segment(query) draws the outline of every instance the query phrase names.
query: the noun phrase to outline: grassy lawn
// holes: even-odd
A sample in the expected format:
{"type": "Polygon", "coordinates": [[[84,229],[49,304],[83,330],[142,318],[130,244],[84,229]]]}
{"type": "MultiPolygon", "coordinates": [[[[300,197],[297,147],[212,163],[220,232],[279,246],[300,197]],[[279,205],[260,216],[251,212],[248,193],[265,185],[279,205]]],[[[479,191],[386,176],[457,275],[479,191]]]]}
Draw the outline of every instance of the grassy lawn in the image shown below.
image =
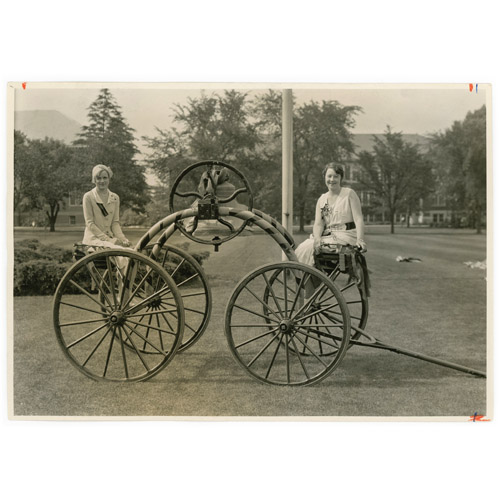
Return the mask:
{"type": "MultiPolygon", "coordinates": [[[[210,249],[211,255],[205,264],[210,280],[214,304],[210,324],[201,340],[185,352],[176,356],[166,369],[149,381],[135,384],[95,382],[87,378],[70,365],[57,344],[52,324],[52,297],[16,297],[14,303],[14,415],[177,416],[466,416],[486,413],[486,380],[389,352],[356,346],[350,349],[340,366],[328,378],[311,387],[277,387],[264,385],[253,379],[236,364],[226,344],[223,327],[225,308],[232,291],[242,277],[260,265],[281,260],[281,251],[270,237],[255,233],[250,236],[241,236],[223,245],[216,254],[211,247],[190,243],[190,249],[210,249]]],[[[486,256],[486,237],[469,231],[397,228],[398,234],[390,235],[387,228],[368,227],[367,239],[369,246],[368,261],[371,272],[372,293],[367,331],[385,342],[481,370],[486,370],[486,290],[485,271],[465,267],[464,261],[484,260],[486,256]],[[400,263],[395,260],[398,255],[422,258],[422,263],[400,263]]],[[[82,232],[59,231],[55,233],[25,230],[16,232],[15,239],[36,238],[43,242],[69,247],[81,237],[82,232]]],[[[126,235],[136,242],[145,230],[126,230],[126,235]]],[[[182,241],[176,235],[170,242],[182,241]]],[[[295,239],[302,240],[307,235],[300,235],[295,239]]]]}

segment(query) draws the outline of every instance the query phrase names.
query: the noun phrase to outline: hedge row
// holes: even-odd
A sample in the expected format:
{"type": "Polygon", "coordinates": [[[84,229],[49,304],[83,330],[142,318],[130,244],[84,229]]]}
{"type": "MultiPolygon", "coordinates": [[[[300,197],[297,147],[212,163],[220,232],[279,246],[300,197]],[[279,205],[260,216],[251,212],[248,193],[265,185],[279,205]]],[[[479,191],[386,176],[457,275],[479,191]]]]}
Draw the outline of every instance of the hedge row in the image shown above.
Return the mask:
{"type": "MultiPolygon", "coordinates": [[[[72,251],[50,245],[43,245],[37,240],[32,239],[15,242],[14,255],[14,296],[39,295],[53,295],[59,282],[67,270],[73,264],[72,251]]],[[[182,266],[177,272],[175,277],[176,283],[188,277],[186,267],[182,266]]],[[[201,264],[209,256],[209,252],[201,252],[190,254],[201,264]]],[[[175,257],[172,261],[167,263],[165,267],[170,271],[174,269],[179,261],[175,257]]],[[[182,245],[187,252],[187,244],[182,245]]]]}

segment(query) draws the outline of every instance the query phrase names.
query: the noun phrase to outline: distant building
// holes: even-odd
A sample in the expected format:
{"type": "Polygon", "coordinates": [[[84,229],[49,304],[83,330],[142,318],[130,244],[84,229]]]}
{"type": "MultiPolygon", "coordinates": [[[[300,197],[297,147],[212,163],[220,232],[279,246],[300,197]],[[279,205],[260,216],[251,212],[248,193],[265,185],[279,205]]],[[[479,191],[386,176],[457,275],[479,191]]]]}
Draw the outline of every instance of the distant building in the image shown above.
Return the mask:
{"type": "Polygon", "coordinates": [[[85,225],[85,220],[83,214],[83,206],[82,201],[85,190],[75,190],[70,193],[69,197],[65,198],[59,212],[56,224],[59,226],[81,226],[85,225]]]}
{"type": "MultiPolygon", "coordinates": [[[[395,214],[395,224],[406,224],[409,215],[411,225],[449,225],[456,218],[446,203],[444,196],[437,194],[433,194],[425,200],[421,199],[417,210],[413,214],[408,214],[404,211],[395,214]]],[[[390,223],[388,209],[381,204],[376,195],[368,190],[360,183],[361,175],[361,168],[355,158],[346,164],[344,183],[353,188],[357,192],[362,204],[365,223],[390,223]]],[[[374,136],[382,139],[384,134],[353,134],[353,140],[357,154],[363,151],[371,152],[374,144],[374,136]]],[[[404,141],[419,145],[424,152],[428,145],[428,138],[417,134],[402,134],[404,141]]]]}

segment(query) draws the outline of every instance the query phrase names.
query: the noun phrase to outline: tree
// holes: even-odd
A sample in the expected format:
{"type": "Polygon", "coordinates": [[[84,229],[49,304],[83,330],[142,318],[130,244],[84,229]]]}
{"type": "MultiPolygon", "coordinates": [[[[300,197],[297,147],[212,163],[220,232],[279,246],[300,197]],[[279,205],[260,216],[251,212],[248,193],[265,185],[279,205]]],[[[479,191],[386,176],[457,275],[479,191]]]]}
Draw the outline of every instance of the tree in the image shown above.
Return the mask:
{"type": "MultiPolygon", "coordinates": [[[[189,100],[186,106],[176,105],[174,109],[174,121],[182,126],[178,129],[160,130],[155,138],[144,138],[151,151],[146,160],[166,187],[182,168],[196,161],[214,159],[227,162],[241,170],[250,181],[256,207],[277,217],[281,212],[281,93],[272,90],[256,97],[250,102],[247,94],[232,90],[220,95],[212,94],[189,100]]],[[[294,114],[294,166],[295,202],[299,209],[300,225],[304,228],[305,214],[314,210],[313,204],[323,186],[320,169],[327,163],[344,159],[353,153],[354,148],[349,130],[354,126],[354,115],[361,109],[355,106],[343,106],[334,100],[320,103],[313,102],[303,105],[294,114]]]]}
{"type": "Polygon", "coordinates": [[[438,178],[443,190],[452,209],[458,211],[465,210],[468,215],[470,227],[474,227],[477,233],[481,233],[482,222],[486,211],[486,167],[487,163],[486,142],[486,107],[484,106],[477,110],[468,113],[463,121],[455,121],[451,127],[443,132],[434,134],[432,138],[432,153],[438,178]]]}
{"type": "MultiPolygon", "coordinates": [[[[294,106],[293,127],[294,201],[294,210],[299,216],[299,231],[304,231],[306,214],[313,214],[315,203],[320,193],[325,189],[322,174],[323,167],[330,162],[344,162],[355,152],[350,130],[355,124],[354,117],[362,109],[357,106],[344,106],[336,101],[324,101],[320,103],[312,101],[299,107],[294,106]]],[[[281,93],[272,90],[262,96],[256,98],[253,109],[256,117],[258,130],[262,134],[266,148],[266,160],[270,163],[281,165],[281,122],[282,118],[281,93]]],[[[281,185],[279,176],[271,184],[271,186],[281,185]]],[[[281,197],[273,197],[281,204],[281,197]]]]}
{"type": "Polygon", "coordinates": [[[393,133],[388,125],[382,139],[373,135],[374,143],[373,152],[363,151],[357,157],[363,173],[361,183],[378,197],[389,212],[391,227],[391,233],[394,233],[394,221],[396,211],[413,206],[416,200],[422,197],[432,189],[433,183],[431,164],[420,151],[418,145],[413,145],[403,140],[402,133],[393,133]]]}
{"type": "Polygon", "coordinates": [[[319,193],[325,189],[322,174],[323,167],[330,162],[344,163],[354,152],[354,145],[352,139],[352,134],[348,131],[355,126],[354,116],[361,110],[358,106],[344,106],[336,101],[322,101],[322,104],[312,101],[298,108],[294,121],[294,204],[298,209],[300,230],[304,231],[305,213],[314,213],[314,205],[319,193]]]}
{"type": "Polygon", "coordinates": [[[134,131],[126,122],[119,106],[109,90],[105,88],[101,90],[96,100],[90,105],[88,115],[88,125],[83,126],[78,138],[73,143],[78,152],[77,159],[85,176],[85,181],[89,182],[91,167],[97,164],[102,163],[112,168],[114,175],[112,182],[113,190],[118,193],[123,207],[128,207],[137,212],[142,211],[149,200],[148,188],[145,178],[144,169],[135,159],[138,150],[135,144],[134,131]]]}
{"type": "Polygon", "coordinates": [[[77,187],[77,178],[72,148],[61,141],[47,138],[43,140],[27,140],[22,156],[25,163],[24,167],[29,169],[29,173],[23,178],[26,186],[25,192],[31,206],[41,210],[45,209],[51,232],[55,231],[55,225],[61,204],[70,191],[77,187]]]}
{"type": "Polygon", "coordinates": [[[260,180],[265,167],[258,149],[260,141],[256,126],[251,119],[251,109],[247,94],[232,90],[227,90],[222,95],[214,94],[209,95],[203,94],[198,98],[189,99],[187,105],[174,105],[174,123],[180,125],[169,130],[157,129],[156,137],[143,137],[150,151],[146,157],[147,164],[155,173],[162,183],[164,188],[169,188],[179,173],[186,167],[193,163],[204,160],[218,160],[228,163],[237,168],[250,180],[257,205],[260,197],[260,180]]]}
{"type": "Polygon", "coordinates": [[[19,131],[15,130],[14,133],[14,194],[14,213],[17,213],[17,225],[22,226],[22,211],[30,207],[30,193],[32,186],[32,166],[29,161],[28,148],[28,139],[26,135],[19,131]]]}

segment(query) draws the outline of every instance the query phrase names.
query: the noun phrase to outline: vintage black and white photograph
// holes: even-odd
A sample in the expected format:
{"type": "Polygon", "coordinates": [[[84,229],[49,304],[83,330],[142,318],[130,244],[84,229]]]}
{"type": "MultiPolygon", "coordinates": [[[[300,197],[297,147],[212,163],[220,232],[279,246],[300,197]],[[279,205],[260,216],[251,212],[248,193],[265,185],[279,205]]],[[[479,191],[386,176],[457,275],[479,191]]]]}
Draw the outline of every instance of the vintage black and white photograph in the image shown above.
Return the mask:
{"type": "Polygon", "coordinates": [[[487,420],[491,413],[491,330],[489,318],[491,239],[491,87],[486,84],[253,84],[39,83],[9,83],[10,176],[12,231],[11,253],[13,321],[10,334],[11,383],[10,410],[11,418],[181,418],[487,420]]]}

